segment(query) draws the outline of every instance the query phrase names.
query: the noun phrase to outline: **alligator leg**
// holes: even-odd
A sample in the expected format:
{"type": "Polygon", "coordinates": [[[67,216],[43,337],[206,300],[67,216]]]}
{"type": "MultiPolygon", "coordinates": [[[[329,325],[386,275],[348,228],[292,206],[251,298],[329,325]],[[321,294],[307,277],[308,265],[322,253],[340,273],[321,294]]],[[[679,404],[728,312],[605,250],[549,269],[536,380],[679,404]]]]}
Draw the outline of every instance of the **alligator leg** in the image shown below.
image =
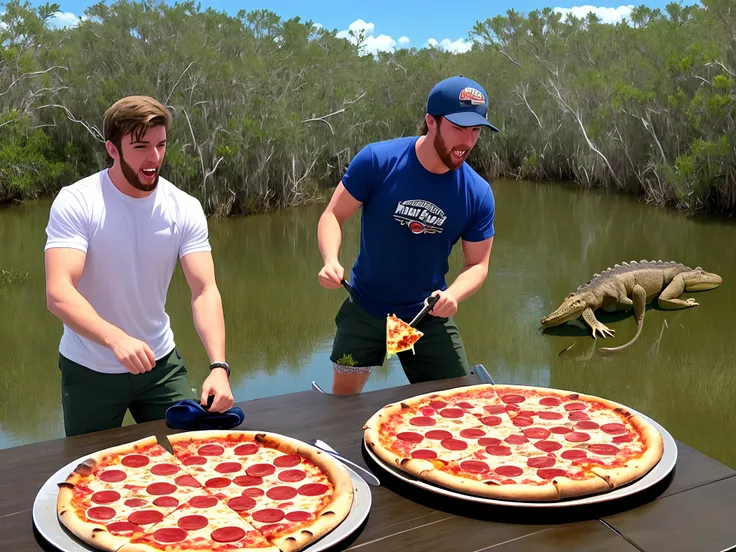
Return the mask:
{"type": "Polygon", "coordinates": [[[585,322],[591,327],[593,334],[594,340],[596,337],[596,332],[600,332],[601,336],[605,338],[609,336],[613,336],[615,332],[614,330],[610,329],[603,324],[597,320],[592,309],[590,308],[586,308],[581,315],[585,322]]]}
{"type": "Polygon", "coordinates": [[[635,284],[632,291],[632,298],[635,318],[637,323],[637,329],[633,338],[628,342],[620,346],[608,348],[600,348],[599,351],[604,352],[616,352],[628,347],[636,341],[642,331],[646,304],[646,297],[647,293],[644,287],[638,284],[635,284]]]}
{"type": "Polygon", "coordinates": [[[658,299],[658,306],[663,309],[670,310],[680,309],[698,306],[698,304],[695,300],[691,298],[684,300],[677,298],[685,291],[685,282],[682,274],[679,274],[673,279],[667,287],[663,290],[658,299]]]}

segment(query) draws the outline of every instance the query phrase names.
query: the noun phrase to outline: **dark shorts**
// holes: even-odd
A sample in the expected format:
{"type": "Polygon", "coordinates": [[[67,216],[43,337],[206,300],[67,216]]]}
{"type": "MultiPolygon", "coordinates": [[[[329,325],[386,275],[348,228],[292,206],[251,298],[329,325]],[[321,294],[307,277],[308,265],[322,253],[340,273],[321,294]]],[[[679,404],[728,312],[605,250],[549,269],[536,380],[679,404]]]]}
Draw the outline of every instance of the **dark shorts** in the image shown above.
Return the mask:
{"type": "Polygon", "coordinates": [[[89,369],[60,355],[61,386],[65,431],[67,436],[82,434],[121,426],[128,408],[137,423],[165,418],[166,410],[177,401],[185,399],[197,399],[191,388],[186,367],[178,352],[175,348],[172,352],[159,359],[153,369],[142,374],[106,374],[89,369]]]}
{"type": "MultiPolygon", "coordinates": [[[[414,345],[414,351],[400,352],[397,356],[410,383],[465,376],[469,373],[468,364],[463,343],[458,330],[452,318],[440,318],[428,314],[416,327],[425,334],[414,345]]],[[[386,356],[386,318],[378,318],[369,313],[349,296],[341,306],[335,318],[337,329],[330,358],[336,369],[342,372],[354,371],[346,364],[343,358],[349,355],[358,371],[367,371],[383,364],[386,356]]]]}

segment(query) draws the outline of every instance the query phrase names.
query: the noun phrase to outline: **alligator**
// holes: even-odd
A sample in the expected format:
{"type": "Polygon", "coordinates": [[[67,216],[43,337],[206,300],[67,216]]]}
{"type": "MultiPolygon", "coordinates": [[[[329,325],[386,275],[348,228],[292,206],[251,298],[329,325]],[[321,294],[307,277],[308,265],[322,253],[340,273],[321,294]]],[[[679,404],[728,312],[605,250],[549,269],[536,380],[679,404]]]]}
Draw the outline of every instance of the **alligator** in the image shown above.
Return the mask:
{"type": "Polygon", "coordinates": [[[689,308],[699,305],[691,298],[684,300],[678,297],[685,291],[700,291],[714,289],[722,283],[722,278],[717,274],[704,271],[701,267],[692,268],[674,261],[649,261],[644,260],[619,263],[599,274],[595,274],[591,280],[568,295],[555,311],[541,319],[542,326],[549,327],[556,326],[581,317],[591,328],[595,340],[598,332],[604,339],[616,333],[597,320],[593,312],[599,308],[607,312],[633,309],[637,326],[636,333],[630,341],[617,347],[598,349],[604,352],[615,352],[630,346],[640,335],[643,325],[646,304],[656,298],[659,308],[667,310],[689,308]]]}

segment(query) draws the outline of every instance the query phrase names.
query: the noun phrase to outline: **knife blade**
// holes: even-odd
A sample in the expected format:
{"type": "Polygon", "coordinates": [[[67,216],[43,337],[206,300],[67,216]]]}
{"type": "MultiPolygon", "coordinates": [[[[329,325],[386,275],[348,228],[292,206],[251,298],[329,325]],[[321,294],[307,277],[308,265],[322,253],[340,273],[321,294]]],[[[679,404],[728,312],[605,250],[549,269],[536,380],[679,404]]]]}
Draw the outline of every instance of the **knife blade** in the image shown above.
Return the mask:
{"type": "Polygon", "coordinates": [[[439,294],[431,297],[427,299],[427,304],[415,317],[409,324],[409,326],[415,327],[416,324],[423,319],[426,315],[432,308],[439,299],[440,298],[439,294]]]}

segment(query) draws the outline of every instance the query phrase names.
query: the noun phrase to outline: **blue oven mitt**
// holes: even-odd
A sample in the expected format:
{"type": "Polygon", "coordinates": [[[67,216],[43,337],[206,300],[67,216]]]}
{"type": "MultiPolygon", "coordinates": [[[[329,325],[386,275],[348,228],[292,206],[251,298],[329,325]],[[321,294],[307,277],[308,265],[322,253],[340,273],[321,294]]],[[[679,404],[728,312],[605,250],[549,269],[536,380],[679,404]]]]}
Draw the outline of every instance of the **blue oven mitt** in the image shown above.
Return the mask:
{"type": "Polygon", "coordinates": [[[241,408],[235,406],[228,410],[222,413],[214,412],[210,412],[197,401],[188,399],[177,402],[166,410],[166,418],[167,426],[172,429],[197,430],[230,429],[239,425],[244,421],[244,414],[241,408]]]}

